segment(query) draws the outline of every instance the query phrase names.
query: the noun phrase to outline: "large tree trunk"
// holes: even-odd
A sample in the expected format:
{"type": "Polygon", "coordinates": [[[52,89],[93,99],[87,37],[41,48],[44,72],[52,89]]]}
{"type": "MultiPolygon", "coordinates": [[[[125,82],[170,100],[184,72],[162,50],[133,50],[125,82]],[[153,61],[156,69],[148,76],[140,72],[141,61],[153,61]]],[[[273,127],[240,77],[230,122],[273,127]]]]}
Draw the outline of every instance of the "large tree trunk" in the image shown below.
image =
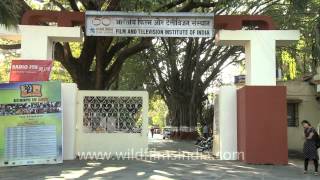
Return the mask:
{"type": "Polygon", "coordinates": [[[168,100],[168,105],[170,120],[173,132],[173,138],[182,139],[193,139],[197,138],[198,134],[196,130],[197,125],[197,121],[199,117],[199,112],[201,108],[201,104],[192,100],[191,101],[191,97],[185,97],[184,99],[180,99],[174,96],[170,96],[172,97],[168,100]]]}

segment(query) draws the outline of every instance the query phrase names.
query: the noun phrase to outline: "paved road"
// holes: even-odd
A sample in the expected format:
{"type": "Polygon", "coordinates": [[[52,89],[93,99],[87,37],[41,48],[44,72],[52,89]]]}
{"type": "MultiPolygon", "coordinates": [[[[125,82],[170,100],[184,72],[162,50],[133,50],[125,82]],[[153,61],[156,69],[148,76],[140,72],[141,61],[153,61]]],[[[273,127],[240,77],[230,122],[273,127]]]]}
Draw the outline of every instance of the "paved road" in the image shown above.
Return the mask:
{"type": "Polygon", "coordinates": [[[316,179],[320,179],[320,177],[314,177],[311,173],[306,175],[302,174],[302,160],[290,159],[290,164],[286,166],[256,165],[249,165],[235,161],[222,161],[206,158],[211,156],[206,154],[202,155],[196,154],[193,142],[183,141],[178,142],[169,140],[162,140],[161,136],[155,136],[150,142],[151,155],[159,155],[163,158],[161,155],[171,155],[166,159],[162,159],[153,158],[158,156],[151,156],[146,159],[124,160],[112,160],[90,161],[78,160],[66,161],[62,164],[56,165],[42,165],[11,167],[4,167],[0,168],[0,180],[23,179],[23,180],[46,179],[90,179],[94,180],[107,179],[122,179],[126,180],[145,179],[155,179],[159,180],[174,179],[197,179],[223,180],[232,179],[239,180],[243,179],[262,180],[281,180],[285,179],[289,180],[316,179]],[[207,159],[202,161],[199,157],[205,159],[207,159]]]}

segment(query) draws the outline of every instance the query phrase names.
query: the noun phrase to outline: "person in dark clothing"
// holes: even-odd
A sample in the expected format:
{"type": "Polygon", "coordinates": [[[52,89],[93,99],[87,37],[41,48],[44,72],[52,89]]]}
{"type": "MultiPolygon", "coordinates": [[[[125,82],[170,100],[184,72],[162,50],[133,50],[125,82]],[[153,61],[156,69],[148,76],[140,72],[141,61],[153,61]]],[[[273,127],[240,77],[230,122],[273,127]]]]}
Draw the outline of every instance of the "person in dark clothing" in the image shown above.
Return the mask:
{"type": "Polygon", "coordinates": [[[308,166],[309,160],[313,160],[314,164],[314,168],[315,170],[314,174],[317,175],[318,175],[318,162],[319,158],[317,150],[316,143],[314,139],[314,136],[318,134],[317,133],[316,131],[307,120],[304,120],[300,123],[302,124],[304,129],[305,139],[303,150],[305,160],[304,165],[304,174],[306,174],[308,170],[308,166]]]}
{"type": "Polygon", "coordinates": [[[150,131],[151,131],[151,135],[153,139],[154,131],[154,127],[152,127],[150,131]]]}
{"type": "Polygon", "coordinates": [[[209,136],[209,130],[207,125],[206,123],[203,127],[203,137],[207,139],[209,136]]]}

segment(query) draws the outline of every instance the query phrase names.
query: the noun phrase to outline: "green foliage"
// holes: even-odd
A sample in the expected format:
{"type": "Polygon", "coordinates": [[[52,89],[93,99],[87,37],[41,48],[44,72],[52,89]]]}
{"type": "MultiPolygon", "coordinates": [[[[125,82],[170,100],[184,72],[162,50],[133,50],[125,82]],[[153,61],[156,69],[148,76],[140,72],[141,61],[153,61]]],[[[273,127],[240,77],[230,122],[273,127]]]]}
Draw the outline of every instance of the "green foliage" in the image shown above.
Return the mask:
{"type": "Polygon", "coordinates": [[[152,0],[121,0],[120,3],[121,9],[124,11],[138,11],[143,12],[141,11],[147,12],[151,11],[153,7],[156,7],[160,4],[156,1],[152,0]]]}
{"type": "Polygon", "coordinates": [[[126,62],[124,63],[120,73],[117,81],[113,84],[113,89],[124,90],[143,90],[149,80],[148,72],[147,67],[145,64],[145,60],[140,57],[139,55],[135,55],[126,60],[126,62]]]}
{"type": "Polygon", "coordinates": [[[70,44],[69,42],[70,46],[73,57],[78,58],[80,56],[81,52],[81,51],[83,44],[79,42],[70,42],[70,44]]]}
{"type": "MultiPolygon", "coordinates": [[[[17,50],[1,50],[0,48],[0,83],[5,83],[9,81],[9,77],[10,73],[11,63],[12,59],[17,59],[20,55],[17,50]]],[[[5,40],[0,38],[0,44],[11,44],[16,43],[13,41],[5,40]]]]}
{"type": "Polygon", "coordinates": [[[286,79],[298,78],[306,74],[314,73],[316,66],[319,66],[320,56],[319,57],[320,52],[319,43],[320,37],[316,35],[319,34],[319,28],[315,28],[319,26],[319,20],[320,0],[285,0],[281,3],[278,3],[271,7],[267,9],[266,15],[272,16],[277,25],[278,29],[286,29],[284,30],[296,29],[300,30],[300,34],[301,34],[299,42],[295,45],[287,47],[281,48],[278,52],[277,58],[279,56],[278,62],[286,79]],[[295,63],[290,60],[294,59],[295,63]],[[288,59],[289,55],[287,53],[292,57],[288,59]],[[295,73],[293,73],[293,69],[295,69],[295,73]],[[290,67],[288,66],[290,61],[290,67]]]}
{"type": "Polygon", "coordinates": [[[285,51],[282,51],[281,54],[281,59],[283,63],[283,69],[285,69],[284,74],[284,80],[291,80],[296,78],[297,71],[296,70],[296,60],[291,56],[289,52],[285,51]]]}
{"type": "Polygon", "coordinates": [[[204,106],[204,109],[202,111],[202,122],[199,123],[203,125],[206,124],[209,126],[211,126],[213,121],[214,115],[214,106],[212,105],[207,105],[209,106],[204,106]]]}
{"type": "Polygon", "coordinates": [[[10,28],[13,27],[17,27],[15,26],[19,23],[19,19],[20,17],[19,13],[21,10],[21,4],[16,0],[1,0],[0,3],[0,24],[4,24],[5,26],[10,28]]]}
{"type": "Polygon", "coordinates": [[[71,77],[70,75],[61,64],[60,62],[55,61],[54,60],[53,65],[50,76],[50,80],[57,80],[63,82],[69,83],[73,82],[71,77]]]}
{"type": "Polygon", "coordinates": [[[151,121],[152,122],[148,123],[154,126],[158,126],[161,128],[165,127],[166,125],[166,119],[168,112],[168,108],[166,105],[166,104],[163,99],[159,96],[153,96],[153,97],[150,102],[149,107],[149,112],[148,116],[149,116],[151,121]]]}
{"type": "Polygon", "coordinates": [[[8,58],[1,58],[0,56],[0,83],[7,83],[9,81],[9,77],[11,64],[11,60],[8,58]]]}

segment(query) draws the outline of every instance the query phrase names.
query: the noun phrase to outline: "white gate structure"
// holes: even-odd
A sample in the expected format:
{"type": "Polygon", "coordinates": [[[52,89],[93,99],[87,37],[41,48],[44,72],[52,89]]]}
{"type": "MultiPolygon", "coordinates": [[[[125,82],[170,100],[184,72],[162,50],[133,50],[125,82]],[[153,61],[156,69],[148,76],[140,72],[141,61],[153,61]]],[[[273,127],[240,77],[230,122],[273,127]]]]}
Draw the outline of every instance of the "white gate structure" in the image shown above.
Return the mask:
{"type": "MultiPolygon", "coordinates": [[[[75,19],[76,22],[81,21],[82,25],[86,23],[86,32],[88,36],[113,36],[156,37],[204,37],[211,38],[215,35],[214,27],[219,30],[215,41],[220,45],[240,45],[245,47],[246,59],[247,78],[246,86],[275,86],[276,82],[275,53],[276,45],[286,45],[290,42],[299,40],[299,31],[293,30],[274,30],[268,29],[268,21],[263,17],[222,16],[214,17],[213,14],[181,13],[137,13],[115,12],[90,12],[86,13],[86,22],[83,14],[78,14],[81,19],[75,19]],[[241,25],[250,22],[257,24],[267,30],[243,30],[241,25]]],[[[64,129],[64,145],[63,150],[68,153],[64,154],[64,159],[73,159],[76,153],[97,153],[108,153],[112,155],[119,153],[131,152],[131,154],[147,150],[148,98],[147,92],[137,91],[78,91],[74,85],[64,85],[62,89],[64,117],[63,121],[64,129]]],[[[22,59],[52,59],[53,45],[55,41],[61,42],[82,41],[83,35],[80,27],[63,27],[41,26],[37,25],[20,25],[20,32],[9,32],[0,28],[0,37],[21,39],[22,49],[22,59]]],[[[236,91],[230,90],[225,99],[222,95],[220,100],[233,103],[233,109],[223,110],[225,102],[219,107],[220,131],[226,128],[230,131],[240,132],[235,124],[240,121],[237,119],[238,107],[236,109],[236,91]],[[229,123],[233,124],[230,129],[229,123]],[[231,113],[232,116],[226,115],[231,113]]],[[[239,135],[241,135],[240,140],[247,140],[245,128],[240,131],[245,133],[221,134],[219,136],[226,146],[221,146],[220,151],[239,150],[239,135]]],[[[259,151],[248,152],[253,155],[251,159],[245,162],[254,162],[262,163],[266,162],[254,153],[259,151]]],[[[37,11],[29,20],[43,16],[50,19],[50,13],[37,11]]],[[[241,148],[258,142],[248,139],[248,141],[240,142],[241,148]]],[[[55,15],[58,22],[68,17],[57,17],[64,15],[51,12],[55,15]]],[[[287,163],[287,156],[281,161],[282,165],[287,163]]],[[[265,133],[259,134],[266,135],[270,129],[264,129],[265,133]]],[[[277,139],[268,139],[272,142],[278,143],[277,139]]],[[[265,145],[260,148],[274,148],[265,145]]],[[[242,120],[248,122],[249,117],[242,120]]],[[[286,141],[286,137],[282,136],[282,140],[286,141]]],[[[287,154],[283,154],[279,157],[283,157],[287,154]]],[[[283,108],[282,114],[286,113],[283,108]]],[[[273,163],[277,161],[267,161],[273,163]]]]}

